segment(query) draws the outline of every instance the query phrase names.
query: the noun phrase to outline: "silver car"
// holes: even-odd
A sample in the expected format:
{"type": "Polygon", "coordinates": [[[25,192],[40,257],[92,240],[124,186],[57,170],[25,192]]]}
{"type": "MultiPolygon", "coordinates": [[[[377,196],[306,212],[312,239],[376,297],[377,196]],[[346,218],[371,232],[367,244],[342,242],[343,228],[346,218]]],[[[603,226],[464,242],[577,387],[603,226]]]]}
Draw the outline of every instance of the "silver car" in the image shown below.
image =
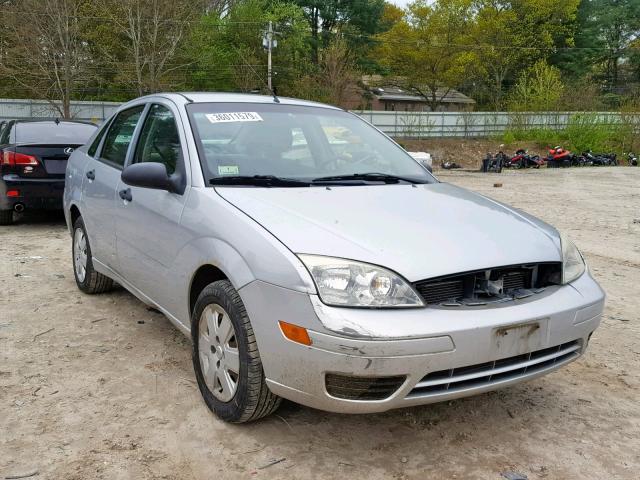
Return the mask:
{"type": "Polygon", "coordinates": [[[274,412],[283,398],[327,411],[365,413],[431,403],[484,392],[544,375],[580,357],[600,321],[605,294],[590,274],[577,247],[554,228],[521,211],[438,180],[394,142],[354,114],[330,106],[291,99],[233,94],[171,94],[147,96],[122,105],[86,146],[75,151],[68,162],[64,206],[73,246],[73,265],[78,288],[87,293],[106,292],[116,282],[164,314],[192,341],[195,376],[207,406],[226,422],[247,422],[274,412]]]}

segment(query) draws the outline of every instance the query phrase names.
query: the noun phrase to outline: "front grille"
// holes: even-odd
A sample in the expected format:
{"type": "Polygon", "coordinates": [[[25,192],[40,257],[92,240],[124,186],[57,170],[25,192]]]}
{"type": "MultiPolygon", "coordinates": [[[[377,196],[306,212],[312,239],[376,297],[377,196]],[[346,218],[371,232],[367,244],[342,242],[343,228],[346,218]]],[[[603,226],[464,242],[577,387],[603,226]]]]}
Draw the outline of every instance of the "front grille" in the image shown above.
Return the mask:
{"type": "Polygon", "coordinates": [[[405,380],[406,376],[374,377],[358,377],[327,373],[325,377],[326,389],[330,396],[342,399],[355,400],[382,400],[391,396],[394,392],[398,390],[405,380]]]}
{"type": "Polygon", "coordinates": [[[417,283],[416,288],[426,303],[437,303],[462,297],[464,294],[464,282],[460,279],[432,283],[417,283]]]}
{"type": "Polygon", "coordinates": [[[503,280],[503,288],[506,290],[513,289],[530,288],[530,280],[528,275],[524,272],[520,271],[521,272],[514,272],[504,275],[503,280]]]}
{"type": "Polygon", "coordinates": [[[453,305],[478,305],[517,298],[525,298],[536,293],[540,293],[545,287],[559,283],[561,276],[561,264],[557,262],[542,263],[500,267],[462,273],[418,281],[413,285],[427,304],[434,305],[440,304],[453,305]]]}
{"type": "Polygon", "coordinates": [[[579,356],[580,345],[578,340],[524,354],[479,364],[434,372],[429,373],[418,383],[407,397],[422,397],[435,396],[471,388],[480,388],[543,371],[567,362],[579,356]]]}

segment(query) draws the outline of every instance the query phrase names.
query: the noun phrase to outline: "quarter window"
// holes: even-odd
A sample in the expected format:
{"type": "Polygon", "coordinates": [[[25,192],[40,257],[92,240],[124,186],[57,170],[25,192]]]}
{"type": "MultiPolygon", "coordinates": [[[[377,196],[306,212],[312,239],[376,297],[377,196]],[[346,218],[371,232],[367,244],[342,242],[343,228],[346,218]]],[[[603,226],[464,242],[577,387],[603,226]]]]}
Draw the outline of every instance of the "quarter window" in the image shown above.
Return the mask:
{"type": "Polygon", "coordinates": [[[114,119],[105,138],[100,159],[121,169],[124,165],[128,149],[130,144],[137,124],[144,109],[144,104],[122,112],[114,119]]]}
{"type": "Polygon", "coordinates": [[[179,136],[174,116],[170,109],[162,105],[155,104],[152,105],[144,122],[143,128],[139,138],[133,163],[151,162],[164,164],[168,174],[173,174],[176,170],[182,154],[179,136]]]}

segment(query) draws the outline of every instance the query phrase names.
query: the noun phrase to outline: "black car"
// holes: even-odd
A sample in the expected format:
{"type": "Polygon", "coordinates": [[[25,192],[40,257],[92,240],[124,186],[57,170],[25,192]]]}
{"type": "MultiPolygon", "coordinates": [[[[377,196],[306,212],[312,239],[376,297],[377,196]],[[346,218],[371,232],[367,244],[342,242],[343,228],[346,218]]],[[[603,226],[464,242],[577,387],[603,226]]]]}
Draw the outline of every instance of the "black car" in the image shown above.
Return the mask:
{"type": "Polygon", "coordinates": [[[51,120],[11,120],[1,129],[0,137],[0,225],[10,224],[13,220],[13,212],[21,212],[27,209],[61,209],[67,159],[74,149],[85,144],[97,129],[95,125],[88,122],[51,120]]]}

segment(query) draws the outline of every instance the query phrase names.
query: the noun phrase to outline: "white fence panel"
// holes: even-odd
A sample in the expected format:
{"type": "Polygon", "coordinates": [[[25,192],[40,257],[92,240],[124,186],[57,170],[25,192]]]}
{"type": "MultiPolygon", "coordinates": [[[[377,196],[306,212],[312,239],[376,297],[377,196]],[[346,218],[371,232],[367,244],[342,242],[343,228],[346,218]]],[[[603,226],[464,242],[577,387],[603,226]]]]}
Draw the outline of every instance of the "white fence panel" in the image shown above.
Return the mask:
{"type": "MultiPolygon", "coordinates": [[[[534,129],[538,128],[561,129],[566,127],[575,115],[581,115],[581,112],[526,112],[518,113],[496,112],[427,112],[353,111],[358,115],[392,137],[403,138],[462,137],[489,137],[501,135],[508,128],[534,129]]],[[[30,100],[0,99],[0,119],[25,118],[55,118],[61,116],[52,104],[43,100],[30,100]]],[[[71,105],[72,118],[91,121],[98,123],[111,115],[121,104],[113,102],[74,101],[71,105]]],[[[615,124],[624,121],[634,126],[640,134],[640,113],[622,114],[615,112],[585,112],[592,120],[596,118],[603,123],[615,124]]]]}
{"type": "MultiPolygon", "coordinates": [[[[0,120],[13,119],[44,118],[57,118],[61,116],[59,110],[50,102],[43,100],[15,99],[0,99],[0,120]]],[[[71,114],[72,118],[79,120],[91,121],[99,123],[110,115],[117,109],[120,104],[115,102],[72,101],[71,106],[71,114]]]]}

